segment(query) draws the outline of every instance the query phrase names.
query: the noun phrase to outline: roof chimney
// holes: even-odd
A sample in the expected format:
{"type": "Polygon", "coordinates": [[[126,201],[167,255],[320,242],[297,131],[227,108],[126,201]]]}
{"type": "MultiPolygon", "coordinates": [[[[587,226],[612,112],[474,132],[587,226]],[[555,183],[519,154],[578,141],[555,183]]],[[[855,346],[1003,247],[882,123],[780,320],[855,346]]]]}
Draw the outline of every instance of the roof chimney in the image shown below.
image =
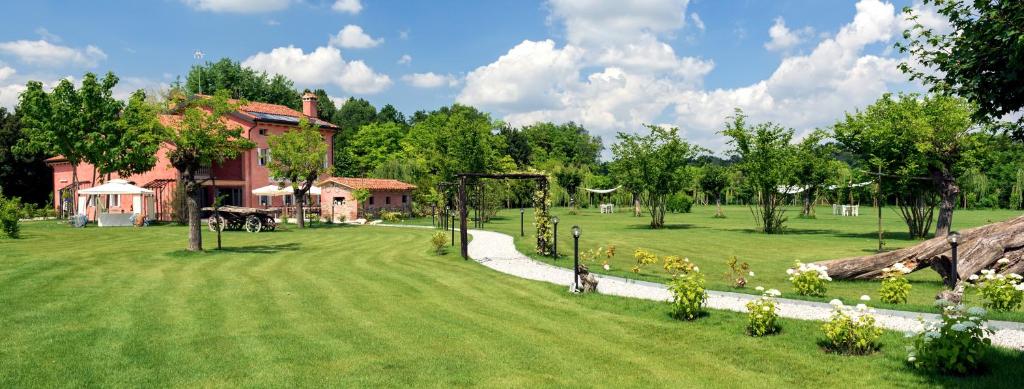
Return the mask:
{"type": "Polygon", "coordinates": [[[307,116],[314,119],[318,118],[317,109],[317,95],[311,92],[307,91],[302,95],[302,113],[307,116]]]}

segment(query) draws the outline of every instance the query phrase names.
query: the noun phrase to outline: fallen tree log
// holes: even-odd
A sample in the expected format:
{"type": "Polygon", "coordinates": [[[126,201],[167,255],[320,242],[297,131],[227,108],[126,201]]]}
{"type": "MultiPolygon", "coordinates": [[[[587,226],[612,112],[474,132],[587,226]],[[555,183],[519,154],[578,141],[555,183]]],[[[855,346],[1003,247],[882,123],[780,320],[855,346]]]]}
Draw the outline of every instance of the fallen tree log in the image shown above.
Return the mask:
{"type": "MultiPolygon", "coordinates": [[[[996,260],[1007,258],[1009,263],[997,269],[1000,274],[1024,272],[1024,215],[1013,219],[960,231],[961,236],[959,241],[957,271],[960,281],[985,269],[996,269],[996,260]]],[[[817,262],[827,268],[830,277],[834,279],[878,279],[882,274],[882,269],[900,263],[915,271],[930,267],[939,273],[949,286],[954,286],[950,284],[951,264],[951,247],[944,236],[927,240],[911,247],[871,255],[817,262]]]]}

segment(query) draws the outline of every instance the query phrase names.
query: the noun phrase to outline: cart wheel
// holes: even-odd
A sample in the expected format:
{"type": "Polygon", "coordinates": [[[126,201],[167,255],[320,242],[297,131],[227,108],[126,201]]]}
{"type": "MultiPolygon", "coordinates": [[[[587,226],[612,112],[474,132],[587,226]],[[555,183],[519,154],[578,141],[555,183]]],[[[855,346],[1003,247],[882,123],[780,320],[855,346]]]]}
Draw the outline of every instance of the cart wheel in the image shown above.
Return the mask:
{"type": "Polygon", "coordinates": [[[208,226],[211,231],[215,232],[224,230],[226,223],[225,219],[222,217],[213,215],[208,218],[208,226]]]}
{"type": "Polygon", "coordinates": [[[251,215],[246,218],[245,226],[244,227],[247,232],[253,233],[257,233],[261,231],[263,227],[262,223],[259,217],[254,215],[251,215]]]}

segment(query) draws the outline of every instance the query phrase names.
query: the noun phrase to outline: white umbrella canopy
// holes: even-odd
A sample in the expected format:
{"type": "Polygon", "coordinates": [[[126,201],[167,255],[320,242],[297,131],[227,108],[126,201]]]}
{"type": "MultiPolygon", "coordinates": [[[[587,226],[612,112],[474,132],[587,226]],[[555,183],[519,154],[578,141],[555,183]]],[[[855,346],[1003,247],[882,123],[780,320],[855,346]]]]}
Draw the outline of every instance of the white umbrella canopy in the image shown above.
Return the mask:
{"type": "MultiPolygon", "coordinates": [[[[272,184],[252,190],[252,194],[264,196],[281,196],[294,194],[294,189],[289,185],[282,187],[272,184]]],[[[314,185],[309,190],[308,194],[313,195],[321,195],[321,188],[314,185]]]]}
{"type": "Polygon", "coordinates": [[[122,179],[114,179],[102,185],[90,188],[84,189],[78,191],[78,195],[109,195],[132,194],[151,194],[155,193],[151,190],[136,186],[131,184],[127,181],[122,179]]]}

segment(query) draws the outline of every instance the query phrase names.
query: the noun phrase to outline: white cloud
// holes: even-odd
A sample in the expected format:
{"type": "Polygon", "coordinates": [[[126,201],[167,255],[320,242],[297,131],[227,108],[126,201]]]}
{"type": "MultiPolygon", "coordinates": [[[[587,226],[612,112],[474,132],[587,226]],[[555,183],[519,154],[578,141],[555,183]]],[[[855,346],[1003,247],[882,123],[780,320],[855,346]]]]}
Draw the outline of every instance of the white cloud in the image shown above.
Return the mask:
{"type": "Polygon", "coordinates": [[[352,14],[357,14],[361,11],[363,7],[360,0],[337,0],[332,7],[333,10],[339,12],[344,12],[352,14]]]}
{"type": "Polygon", "coordinates": [[[187,5],[195,9],[203,11],[231,13],[256,13],[276,11],[287,8],[292,2],[292,0],[181,0],[187,5]]]}
{"type": "Polygon", "coordinates": [[[403,54],[396,63],[398,64],[407,65],[411,63],[412,59],[411,55],[407,54],[403,54]]]}
{"type": "Polygon", "coordinates": [[[550,0],[551,18],[564,22],[569,43],[576,45],[591,46],[616,45],[630,42],[638,36],[646,34],[662,34],[681,28],[685,22],[685,11],[689,0],[653,0],[622,2],[599,0],[550,0]]]}
{"type": "Polygon", "coordinates": [[[429,72],[427,73],[416,73],[404,75],[402,79],[409,84],[418,88],[435,88],[448,85],[447,86],[452,87],[457,86],[459,82],[458,78],[450,74],[445,75],[429,72]]]}
{"type": "Polygon", "coordinates": [[[704,23],[700,17],[696,12],[690,14],[690,16],[691,20],[696,28],[701,31],[705,31],[706,27],[704,23]]]}
{"type": "Polygon", "coordinates": [[[107,59],[107,55],[96,46],[89,45],[82,49],[52,44],[44,40],[31,41],[27,40],[17,40],[19,41],[0,42],[0,51],[14,56],[24,63],[43,66],[59,66],[71,64],[87,67],[96,67],[100,61],[107,59]]]}
{"type": "Polygon", "coordinates": [[[356,25],[347,25],[335,35],[330,38],[329,44],[336,47],[347,48],[371,48],[383,43],[383,38],[374,38],[365,33],[361,27],[356,25]]]}
{"type": "MultiPolygon", "coordinates": [[[[856,16],[836,33],[823,37],[808,54],[792,55],[785,50],[782,62],[768,78],[741,87],[709,90],[703,88],[703,78],[715,68],[711,61],[678,55],[670,45],[662,41],[681,28],[685,17],[685,2],[670,1],[642,3],[639,11],[621,9],[634,4],[614,3],[622,20],[606,15],[604,4],[587,3],[600,9],[579,8],[580,15],[571,14],[563,4],[585,5],[585,1],[555,0],[552,4],[552,19],[565,21],[567,43],[559,48],[552,40],[523,41],[495,60],[468,73],[457,101],[477,106],[495,113],[516,126],[539,121],[577,121],[610,143],[616,131],[638,131],[643,123],[664,123],[680,127],[689,139],[720,152],[724,147],[724,138],[716,133],[735,107],[741,108],[756,121],[771,120],[802,131],[831,124],[846,111],[869,104],[886,91],[915,89],[895,67],[903,59],[883,53],[868,53],[879,43],[889,44],[895,39],[905,23],[893,5],[879,0],[860,0],[856,5],[856,16]],[[627,31],[633,35],[614,37],[602,42],[580,34],[603,24],[609,26],[608,30],[627,31]],[[648,22],[641,22],[639,15],[648,15],[648,22]],[[661,12],[642,12],[658,8],[661,12]]],[[[802,29],[793,33],[806,39],[814,34],[802,29]]]]}
{"type": "Polygon", "coordinates": [[[0,107],[5,107],[9,109],[12,109],[17,106],[20,94],[27,88],[22,84],[10,84],[8,85],[0,85],[0,107]]]}
{"type": "Polygon", "coordinates": [[[0,66],[0,81],[2,81],[15,74],[16,73],[15,69],[12,68],[8,66],[0,66]]]}
{"type": "Polygon", "coordinates": [[[371,94],[379,92],[389,87],[393,83],[387,75],[377,73],[362,61],[345,61],[342,57],[340,50],[334,47],[319,47],[307,54],[300,48],[289,46],[276,48],[268,52],[260,52],[249,57],[243,61],[242,65],[273,74],[282,74],[302,86],[317,86],[327,82],[337,85],[351,93],[371,94]]]}
{"type": "Polygon", "coordinates": [[[772,25],[769,29],[769,36],[771,40],[763,45],[767,50],[774,51],[786,51],[791,49],[802,43],[805,39],[813,34],[813,29],[807,27],[797,30],[792,30],[785,25],[785,20],[781,17],[777,17],[772,25]]]}
{"type": "Polygon", "coordinates": [[[59,43],[63,40],[61,37],[48,31],[46,28],[40,27],[35,30],[35,31],[42,39],[50,42],[59,43]]]}

